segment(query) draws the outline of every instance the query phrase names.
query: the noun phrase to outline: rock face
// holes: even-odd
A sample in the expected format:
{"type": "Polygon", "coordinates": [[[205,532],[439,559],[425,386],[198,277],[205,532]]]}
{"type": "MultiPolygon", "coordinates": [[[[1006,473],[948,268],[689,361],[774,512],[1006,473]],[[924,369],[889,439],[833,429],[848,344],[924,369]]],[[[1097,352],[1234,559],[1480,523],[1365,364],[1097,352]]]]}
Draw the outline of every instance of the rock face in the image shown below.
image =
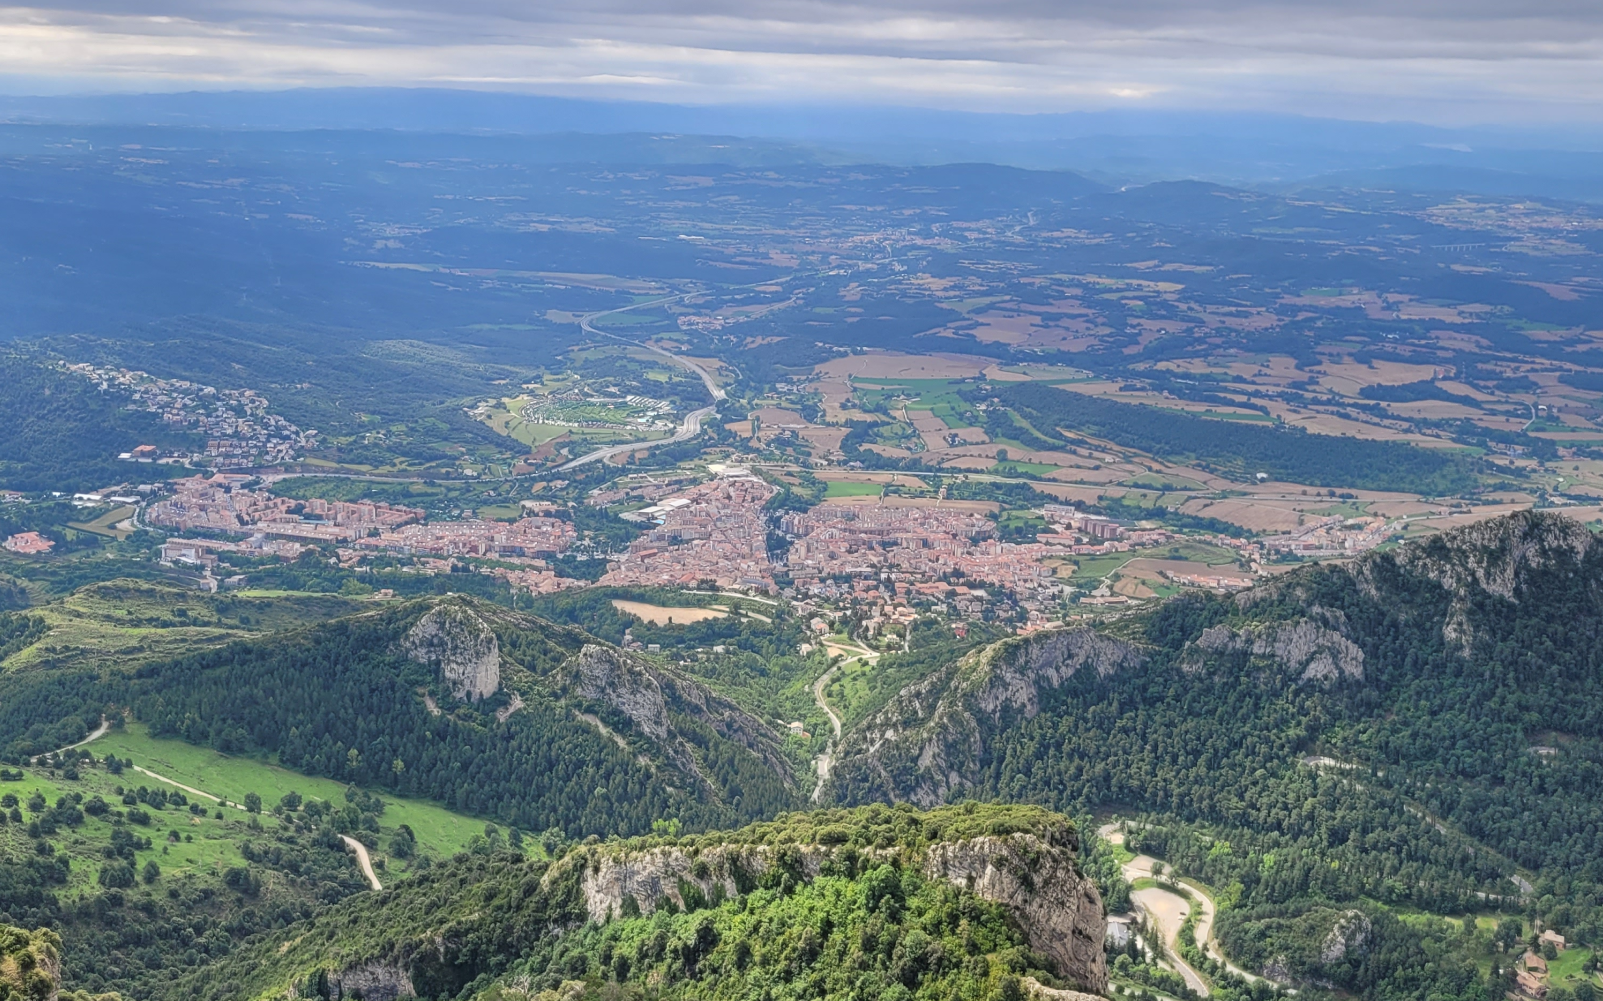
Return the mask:
{"type": "Polygon", "coordinates": [[[1373,599],[1383,599],[1398,576],[1434,582],[1448,602],[1441,633],[1449,648],[1469,657],[1479,637],[1471,611],[1488,597],[1519,605],[1533,582],[1562,578],[1570,587],[1584,587],[1593,606],[1603,605],[1597,570],[1601,546],[1588,528],[1560,515],[1529,511],[1465,526],[1394,551],[1370,553],[1351,569],[1360,591],[1373,599]]]}
{"type": "Polygon", "coordinates": [[[328,978],[333,998],[361,998],[365,1001],[395,1001],[399,998],[409,998],[417,996],[408,971],[397,963],[372,961],[344,970],[328,978]]]}
{"type": "Polygon", "coordinates": [[[1104,948],[1106,922],[1101,899],[1095,883],[1081,874],[1070,852],[1045,844],[1033,835],[1019,834],[1002,837],[984,837],[932,846],[926,854],[924,869],[926,875],[970,888],[978,897],[1005,905],[1016,916],[1035,951],[1051,959],[1063,975],[1096,992],[1106,991],[1107,977],[1104,948]]]}
{"type": "Polygon", "coordinates": [[[1320,961],[1325,964],[1340,962],[1350,955],[1361,955],[1366,951],[1372,930],[1371,920],[1362,912],[1354,909],[1345,911],[1340,915],[1321,944],[1320,961]]]}
{"type": "Polygon", "coordinates": [[[831,774],[831,797],[846,803],[903,799],[927,808],[947,801],[951,791],[975,784],[987,745],[986,735],[1011,719],[1029,719],[1040,713],[1042,697],[1087,670],[1102,678],[1142,663],[1142,655],[1134,645],[1083,628],[1039,633],[1029,637],[1006,640],[969,655],[952,667],[937,671],[901,691],[881,710],[845,734],[831,774]]]}
{"type": "Polygon", "coordinates": [[[744,851],[723,845],[700,852],[695,858],[679,848],[660,848],[637,852],[607,855],[586,869],[579,885],[591,920],[604,921],[625,913],[625,899],[632,899],[643,915],[654,912],[662,900],[671,900],[677,907],[685,907],[685,890],[692,888],[707,899],[737,896],[740,884],[746,876],[755,879],[769,868],[766,852],[760,848],[744,851]]]}
{"type": "Polygon", "coordinates": [[[702,770],[691,742],[675,728],[674,716],[692,719],[751,752],[789,788],[794,788],[794,772],[782,752],[782,738],[758,718],[687,677],[612,647],[589,643],[564,665],[572,694],[597,707],[607,707],[626,718],[638,733],[658,746],[678,768],[712,788],[718,785],[702,770]]]}
{"type": "Polygon", "coordinates": [[[409,659],[436,668],[455,698],[476,701],[494,694],[501,686],[501,672],[499,644],[492,629],[471,609],[455,603],[441,603],[420,618],[402,639],[401,650],[409,659]]]}
{"type": "MultiPolygon", "coordinates": [[[[1051,845],[1032,834],[1011,834],[935,844],[924,851],[921,867],[927,878],[944,880],[1009,909],[1025,932],[1032,949],[1051,960],[1060,975],[1093,992],[1105,992],[1107,980],[1103,943],[1106,922],[1101,899],[1093,881],[1080,872],[1073,847],[1051,845]]],[[[774,864],[772,847],[731,845],[703,849],[694,856],[681,848],[667,847],[627,853],[608,853],[575,861],[585,867],[579,885],[590,919],[601,922],[625,914],[627,898],[645,915],[653,911],[666,899],[683,908],[687,890],[712,901],[734,896],[760,878],[774,864]]],[[[805,878],[814,878],[833,849],[825,845],[796,846],[805,878]]]]}
{"type": "MultiPolygon", "coordinates": [[[[1306,682],[1331,682],[1339,680],[1361,680],[1364,675],[1364,652],[1337,629],[1310,619],[1302,619],[1298,621],[1260,624],[1236,630],[1224,625],[1209,626],[1195,642],[1193,651],[1181,664],[1191,672],[1200,669],[1203,659],[1195,654],[1222,654],[1244,651],[1256,657],[1268,658],[1288,668],[1306,682]]],[[[1339,619],[1339,611],[1322,617],[1339,619]]]]}

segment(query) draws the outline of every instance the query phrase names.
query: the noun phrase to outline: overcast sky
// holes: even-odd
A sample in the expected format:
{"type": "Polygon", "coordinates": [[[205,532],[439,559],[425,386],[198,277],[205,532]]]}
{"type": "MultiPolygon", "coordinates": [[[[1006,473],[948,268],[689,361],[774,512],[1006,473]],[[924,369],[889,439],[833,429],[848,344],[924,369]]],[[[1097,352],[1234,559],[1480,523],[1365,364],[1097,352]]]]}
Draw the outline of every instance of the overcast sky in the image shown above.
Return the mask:
{"type": "Polygon", "coordinates": [[[0,88],[15,93],[374,85],[441,86],[694,103],[804,101],[904,104],[969,110],[1048,111],[1134,107],[1285,111],[1363,119],[1402,118],[1452,124],[1603,120],[1603,4],[1595,0],[1145,0],[901,0],[861,5],[795,0],[66,0],[49,6],[0,8],[0,88]]]}

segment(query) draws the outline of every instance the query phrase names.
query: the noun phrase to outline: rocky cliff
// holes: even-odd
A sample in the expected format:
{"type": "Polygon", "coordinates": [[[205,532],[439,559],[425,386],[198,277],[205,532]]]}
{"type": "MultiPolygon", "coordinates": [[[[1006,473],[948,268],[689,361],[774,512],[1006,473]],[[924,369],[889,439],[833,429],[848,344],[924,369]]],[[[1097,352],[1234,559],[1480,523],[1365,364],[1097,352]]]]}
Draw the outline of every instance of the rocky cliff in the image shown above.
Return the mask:
{"type": "Polygon", "coordinates": [[[602,714],[612,715],[620,730],[631,729],[663,752],[676,767],[715,790],[720,784],[702,766],[695,742],[683,728],[699,725],[751,753],[763,767],[774,774],[787,789],[795,789],[794,771],[782,753],[782,738],[759,718],[679,673],[616,648],[599,644],[587,644],[563,666],[568,693],[602,714]]]}
{"type": "Polygon", "coordinates": [[[1086,670],[1101,678],[1140,664],[1144,658],[1136,645],[1083,628],[1044,632],[1025,638],[1008,639],[971,654],[951,667],[936,672],[900,692],[886,706],[843,736],[826,795],[843,802],[905,800],[927,807],[946,802],[951,791],[973,785],[987,749],[987,734],[1010,718],[1031,718],[1040,712],[1043,697],[1086,670]]]}
{"type": "Polygon", "coordinates": [[[1209,627],[1196,639],[1181,662],[1182,669],[1193,672],[1201,668],[1209,655],[1243,653],[1268,660],[1288,670],[1301,682],[1331,682],[1341,680],[1362,680],[1364,673],[1365,653],[1343,633],[1344,619],[1340,612],[1328,613],[1315,609],[1316,617],[1287,622],[1257,623],[1235,628],[1221,624],[1209,627]]]}
{"type": "Polygon", "coordinates": [[[466,604],[452,601],[437,604],[420,618],[405,635],[400,644],[402,651],[409,659],[438,669],[442,680],[455,698],[477,701],[495,693],[501,687],[501,658],[499,644],[492,628],[466,604]]]}
{"type": "MultiPolygon", "coordinates": [[[[1018,832],[938,842],[923,848],[908,860],[929,878],[943,880],[1008,909],[1027,936],[1031,949],[1050,960],[1060,975],[1090,991],[1105,991],[1107,978],[1103,947],[1106,925],[1101,897],[1093,881],[1080,871],[1073,844],[1054,844],[1052,839],[1034,833],[1018,832]]],[[[758,883],[776,863],[776,846],[732,844],[699,849],[664,846],[635,851],[604,851],[576,856],[566,864],[584,867],[579,881],[584,907],[590,919],[601,923],[629,913],[650,914],[667,901],[684,910],[691,895],[715,902],[734,897],[758,883]]],[[[806,880],[816,878],[833,855],[849,849],[827,845],[792,845],[790,862],[806,880]]],[[[889,849],[856,854],[892,858],[899,854],[889,849]]],[[[548,878],[560,878],[560,867],[548,878]]]]}
{"type": "Polygon", "coordinates": [[[62,940],[53,930],[45,928],[29,931],[12,926],[0,925],[0,998],[36,1001],[121,1001],[121,995],[114,993],[99,994],[77,991],[64,992],[61,988],[61,966],[62,940]]]}
{"type": "Polygon", "coordinates": [[[1603,548],[1588,527],[1558,514],[1530,511],[1464,526],[1409,546],[1367,554],[1349,570],[1360,591],[1373,601],[1393,603],[1402,614],[1415,614],[1441,602],[1446,605],[1440,632],[1447,647],[1468,658],[1485,633],[1475,614],[1476,606],[1515,605],[1531,600],[1532,593],[1558,587],[1581,599],[1590,614],[1603,614],[1603,548]],[[1400,590],[1414,588],[1424,591],[1437,601],[1400,603],[1395,600],[1400,590]]]}
{"type": "Polygon", "coordinates": [[[979,897],[1004,905],[1015,915],[1034,950],[1052,960],[1062,974],[1090,990],[1104,992],[1107,978],[1104,948],[1106,922],[1101,897],[1094,883],[1082,874],[1072,854],[1027,833],[1000,837],[988,836],[931,846],[926,853],[923,867],[926,874],[968,888],[979,897]]]}

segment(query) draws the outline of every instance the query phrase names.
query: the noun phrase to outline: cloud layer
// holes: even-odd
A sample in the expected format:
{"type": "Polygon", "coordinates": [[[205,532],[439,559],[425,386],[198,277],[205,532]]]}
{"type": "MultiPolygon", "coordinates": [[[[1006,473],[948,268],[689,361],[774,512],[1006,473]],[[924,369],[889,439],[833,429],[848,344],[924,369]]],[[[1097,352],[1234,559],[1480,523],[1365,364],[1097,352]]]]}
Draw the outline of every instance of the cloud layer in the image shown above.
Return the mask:
{"type": "Polygon", "coordinates": [[[0,8],[0,62],[13,90],[143,90],[375,85],[447,86],[682,102],[844,102],[1013,111],[1057,111],[1125,106],[1287,111],[1345,117],[1422,119],[1447,123],[1597,120],[1603,117],[1603,5],[1566,0],[1389,0],[1200,0],[1123,0],[1113,3],[1072,0],[890,0],[869,5],[808,0],[450,0],[79,0],[62,5],[0,8]]]}

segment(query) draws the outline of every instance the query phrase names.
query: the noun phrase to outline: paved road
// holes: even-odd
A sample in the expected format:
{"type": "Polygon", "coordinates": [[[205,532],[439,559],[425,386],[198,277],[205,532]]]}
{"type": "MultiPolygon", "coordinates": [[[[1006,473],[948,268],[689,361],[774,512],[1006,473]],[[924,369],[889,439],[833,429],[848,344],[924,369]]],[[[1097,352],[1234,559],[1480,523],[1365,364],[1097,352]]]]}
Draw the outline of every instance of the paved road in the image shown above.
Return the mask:
{"type": "MultiPolygon", "coordinates": [[[[105,735],[110,730],[110,722],[103,715],[100,725],[84,739],[52,752],[46,753],[57,754],[83,746],[105,735]]],[[[42,755],[35,755],[30,762],[37,762],[42,755]]]]}
{"type": "MultiPolygon", "coordinates": [[[[1197,940],[1202,943],[1205,954],[1223,965],[1231,972],[1250,982],[1265,979],[1238,966],[1227,959],[1212,932],[1218,910],[1210,894],[1190,880],[1178,879],[1179,883],[1189,892],[1199,910],[1195,933],[1197,940]]],[[[1152,858],[1138,856],[1123,867],[1125,878],[1130,881],[1151,875],[1152,858]]],[[[1191,970],[1179,957],[1173,945],[1177,940],[1178,928],[1188,912],[1188,905],[1175,920],[1173,934],[1160,919],[1160,927],[1175,954],[1172,958],[1187,970],[1191,970]]],[[[1121,846],[1124,842],[1123,833],[1117,824],[1107,824],[1098,829],[1098,835],[1104,839],[1121,846]]],[[[1154,889],[1136,892],[1142,894],[1162,894],[1173,899],[1175,895],[1166,891],[1154,889]]],[[[1191,978],[1185,977],[1190,984],[1191,978]]]]}
{"type": "Polygon", "coordinates": [[[828,717],[832,726],[833,738],[815,760],[815,768],[817,775],[817,782],[812,797],[812,802],[819,802],[824,785],[829,776],[833,761],[832,751],[842,732],[842,724],[840,719],[828,705],[823,693],[837,668],[831,666],[814,684],[812,691],[817,705],[828,717]]]}
{"type": "MultiPolygon", "coordinates": [[[[1132,891],[1131,898],[1136,907],[1147,914],[1158,926],[1169,954],[1162,962],[1180,974],[1188,986],[1200,996],[1207,997],[1210,991],[1206,980],[1181,957],[1179,946],[1179,932],[1191,909],[1191,901],[1186,897],[1158,887],[1151,887],[1132,891]]],[[[1137,879],[1152,876],[1152,865],[1156,860],[1144,855],[1139,855],[1123,867],[1126,880],[1133,882],[1137,879]]]]}
{"type": "Polygon", "coordinates": [[[371,863],[370,857],[367,849],[363,844],[352,837],[341,834],[341,838],[349,848],[355,853],[361,870],[369,882],[373,890],[378,891],[383,889],[382,885],[376,875],[371,863]]]}
{"type": "Polygon", "coordinates": [[[559,470],[568,470],[620,454],[686,441],[699,435],[703,419],[715,411],[715,407],[710,406],[693,411],[686,415],[680,429],[670,438],[647,441],[640,441],[604,447],[559,466],[559,470]]]}
{"type": "Polygon", "coordinates": [[[713,401],[712,405],[687,414],[678,432],[670,438],[608,446],[564,464],[558,469],[566,470],[628,452],[686,441],[699,435],[703,419],[716,410],[716,404],[726,399],[726,393],[717,386],[710,373],[695,361],[650,345],[634,341],[616,334],[596,329],[592,322],[602,317],[645,306],[659,305],[689,297],[690,293],[590,314],[581,319],[581,328],[588,333],[611,338],[660,356],[694,373],[700,378],[713,401]]]}

